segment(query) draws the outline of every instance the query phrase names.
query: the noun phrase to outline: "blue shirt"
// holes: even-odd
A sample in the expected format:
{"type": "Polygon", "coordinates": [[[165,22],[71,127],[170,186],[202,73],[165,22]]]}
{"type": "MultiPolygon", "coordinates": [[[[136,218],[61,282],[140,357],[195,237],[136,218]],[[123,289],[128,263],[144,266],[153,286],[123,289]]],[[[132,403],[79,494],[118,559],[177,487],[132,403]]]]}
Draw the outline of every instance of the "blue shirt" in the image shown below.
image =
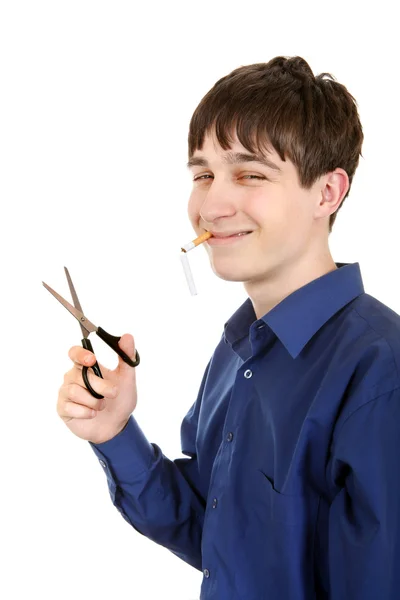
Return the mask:
{"type": "Polygon", "coordinates": [[[107,442],[91,445],[105,472],[112,502],[133,528],[203,572],[201,600],[396,600],[400,599],[400,315],[364,291],[359,263],[336,263],[337,268],[296,290],[258,320],[249,297],[225,324],[224,332],[204,372],[196,400],[183,420],[181,430],[182,459],[169,460],[156,443],[149,443],[132,415],[123,431],[107,442]]]}

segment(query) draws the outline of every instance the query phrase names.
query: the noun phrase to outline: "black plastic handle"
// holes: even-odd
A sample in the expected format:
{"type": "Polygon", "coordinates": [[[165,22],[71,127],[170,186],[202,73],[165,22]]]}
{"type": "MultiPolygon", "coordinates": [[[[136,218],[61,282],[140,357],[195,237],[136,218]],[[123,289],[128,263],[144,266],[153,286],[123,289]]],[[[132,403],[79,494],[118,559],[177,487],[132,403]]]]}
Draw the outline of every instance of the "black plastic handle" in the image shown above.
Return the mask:
{"type": "Polygon", "coordinates": [[[140,362],[140,357],[138,352],[136,349],[136,362],[132,361],[124,351],[119,347],[118,343],[121,337],[113,336],[108,333],[100,327],[97,328],[96,334],[110,347],[126,362],[129,366],[134,367],[138,366],[140,362]]]}
{"type": "MultiPolygon", "coordinates": [[[[82,370],[82,376],[86,387],[91,394],[93,396],[98,399],[103,399],[104,396],[96,392],[92,387],[89,381],[87,373],[88,369],[92,368],[93,371],[98,377],[103,378],[100,368],[98,364],[97,359],[95,364],[90,367],[84,366],[82,370]]],[[[94,354],[93,348],[89,339],[84,337],[81,341],[84,348],[88,350],[94,354]]]]}

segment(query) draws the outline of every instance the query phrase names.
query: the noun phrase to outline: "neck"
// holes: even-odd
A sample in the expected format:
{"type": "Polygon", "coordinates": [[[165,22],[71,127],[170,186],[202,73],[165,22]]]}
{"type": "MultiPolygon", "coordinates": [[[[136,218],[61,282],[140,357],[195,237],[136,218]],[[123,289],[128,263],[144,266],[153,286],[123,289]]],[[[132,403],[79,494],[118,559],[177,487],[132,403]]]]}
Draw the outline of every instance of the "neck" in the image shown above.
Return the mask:
{"type": "Polygon", "coordinates": [[[251,280],[244,283],[245,290],[252,302],[257,319],[261,318],[285,298],[298,289],[318,278],[337,268],[328,247],[324,252],[312,255],[307,255],[278,265],[270,270],[267,269],[264,275],[256,280],[251,280]]]}

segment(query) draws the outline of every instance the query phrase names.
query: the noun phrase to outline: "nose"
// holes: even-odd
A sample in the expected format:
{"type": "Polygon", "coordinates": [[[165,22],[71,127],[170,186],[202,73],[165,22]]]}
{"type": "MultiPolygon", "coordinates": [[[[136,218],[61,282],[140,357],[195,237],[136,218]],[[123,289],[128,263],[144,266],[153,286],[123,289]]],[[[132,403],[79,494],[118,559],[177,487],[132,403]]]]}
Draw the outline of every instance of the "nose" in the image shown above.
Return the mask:
{"type": "Polygon", "coordinates": [[[233,216],[236,212],[234,194],[232,188],[222,182],[218,184],[214,181],[210,186],[201,204],[199,213],[202,220],[206,223],[214,223],[218,218],[222,217],[233,216]]]}

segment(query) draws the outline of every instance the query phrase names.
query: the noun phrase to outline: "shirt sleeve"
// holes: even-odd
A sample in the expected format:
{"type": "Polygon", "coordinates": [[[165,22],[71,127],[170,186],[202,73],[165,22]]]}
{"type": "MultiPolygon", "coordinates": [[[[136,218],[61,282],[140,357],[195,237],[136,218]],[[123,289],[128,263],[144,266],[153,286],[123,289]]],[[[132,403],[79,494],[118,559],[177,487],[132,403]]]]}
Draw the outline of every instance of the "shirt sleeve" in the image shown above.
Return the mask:
{"type": "Polygon", "coordinates": [[[97,457],[106,475],[110,496],[113,504],[129,524],[141,534],[168,549],[180,558],[198,570],[202,570],[201,543],[206,501],[202,492],[196,450],[196,436],[199,411],[206,379],[211,361],[210,360],[204,373],[197,399],[183,420],[181,427],[181,439],[182,453],[190,457],[171,460],[164,455],[158,445],[148,441],[133,415],[131,415],[124,429],[112,439],[100,444],[89,443],[97,457]]]}
{"type": "Polygon", "coordinates": [[[329,558],[330,600],[397,600],[400,596],[400,402],[400,388],[396,388],[366,403],[350,415],[341,428],[334,446],[332,469],[336,481],[341,483],[340,488],[331,505],[329,520],[329,558]]]}

